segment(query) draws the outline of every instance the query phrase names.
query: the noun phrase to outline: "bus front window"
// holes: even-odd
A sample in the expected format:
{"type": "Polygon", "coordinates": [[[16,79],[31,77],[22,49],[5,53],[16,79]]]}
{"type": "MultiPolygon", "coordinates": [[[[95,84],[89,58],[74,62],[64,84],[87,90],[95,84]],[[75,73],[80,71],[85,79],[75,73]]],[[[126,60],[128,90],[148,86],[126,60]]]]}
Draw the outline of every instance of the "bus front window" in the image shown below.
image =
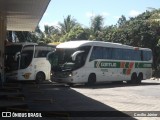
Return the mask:
{"type": "Polygon", "coordinates": [[[52,66],[52,70],[55,71],[60,71],[73,70],[77,69],[81,67],[85,64],[86,58],[88,54],[91,47],[89,46],[83,46],[83,47],[68,49],[70,48],[57,48],[55,52],[55,58],[53,58],[57,60],[55,61],[57,61],[55,65],[52,66]],[[75,60],[72,59],[72,55],[76,52],[78,51],[83,51],[76,55],[75,60]]]}

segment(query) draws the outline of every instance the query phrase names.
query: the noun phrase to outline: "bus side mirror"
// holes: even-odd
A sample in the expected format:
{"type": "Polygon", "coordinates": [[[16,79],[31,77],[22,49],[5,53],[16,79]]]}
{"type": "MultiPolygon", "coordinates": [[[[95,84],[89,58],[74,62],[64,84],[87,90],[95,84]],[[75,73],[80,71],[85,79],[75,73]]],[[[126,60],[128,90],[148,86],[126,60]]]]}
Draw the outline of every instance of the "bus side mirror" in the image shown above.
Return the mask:
{"type": "Polygon", "coordinates": [[[17,61],[20,55],[20,52],[17,52],[14,57],[14,61],[17,61]]]}
{"type": "Polygon", "coordinates": [[[46,58],[48,59],[46,60],[49,60],[49,56],[55,53],[55,51],[50,52],[48,53],[46,58]]]}
{"type": "Polygon", "coordinates": [[[85,52],[83,51],[77,51],[75,52],[71,55],[72,59],[72,61],[75,61],[78,54],[85,52]]]}

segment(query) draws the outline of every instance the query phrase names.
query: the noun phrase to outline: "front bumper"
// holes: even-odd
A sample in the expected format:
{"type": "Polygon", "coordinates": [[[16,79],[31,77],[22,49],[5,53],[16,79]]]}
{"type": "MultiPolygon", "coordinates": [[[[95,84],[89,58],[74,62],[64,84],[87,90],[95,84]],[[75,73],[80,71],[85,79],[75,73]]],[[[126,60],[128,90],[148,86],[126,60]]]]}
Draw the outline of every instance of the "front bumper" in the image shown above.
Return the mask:
{"type": "Polygon", "coordinates": [[[62,83],[73,83],[73,78],[72,77],[64,78],[54,77],[53,76],[51,80],[55,82],[62,83]]]}

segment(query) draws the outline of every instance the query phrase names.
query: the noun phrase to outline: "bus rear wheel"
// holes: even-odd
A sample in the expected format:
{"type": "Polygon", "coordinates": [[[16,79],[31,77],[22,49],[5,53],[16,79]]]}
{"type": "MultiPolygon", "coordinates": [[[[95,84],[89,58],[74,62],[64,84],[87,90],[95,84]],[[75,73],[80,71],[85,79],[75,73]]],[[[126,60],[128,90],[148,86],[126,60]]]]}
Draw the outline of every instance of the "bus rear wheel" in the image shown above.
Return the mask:
{"type": "Polygon", "coordinates": [[[131,80],[127,81],[128,84],[137,84],[138,78],[136,74],[137,73],[133,73],[131,77],[131,80]]]}
{"type": "Polygon", "coordinates": [[[141,82],[143,79],[143,74],[141,73],[138,75],[137,84],[141,84],[141,82]]]}
{"type": "Polygon", "coordinates": [[[45,80],[45,74],[42,72],[38,72],[36,76],[36,83],[40,83],[45,80]]]}
{"type": "Polygon", "coordinates": [[[90,74],[88,78],[87,86],[88,85],[94,85],[96,82],[96,75],[94,74],[90,74]]]}

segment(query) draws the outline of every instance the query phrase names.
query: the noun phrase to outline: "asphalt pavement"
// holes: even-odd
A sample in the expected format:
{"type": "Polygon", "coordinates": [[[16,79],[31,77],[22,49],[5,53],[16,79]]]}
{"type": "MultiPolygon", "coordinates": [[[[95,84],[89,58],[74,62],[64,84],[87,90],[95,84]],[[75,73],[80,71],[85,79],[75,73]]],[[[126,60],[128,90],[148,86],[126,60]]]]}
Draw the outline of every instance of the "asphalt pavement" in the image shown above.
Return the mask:
{"type": "MultiPolygon", "coordinates": [[[[160,81],[156,80],[146,80],[140,85],[117,84],[113,84],[107,83],[103,84],[99,84],[92,86],[77,85],[72,87],[62,84],[54,83],[50,81],[47,81],[40,84],[36,84],[35,82],[20,82],[8,83],[1,87],[0,96],[0,111],[4,111],[24,113],[25,112],[30,113],[28,112],[42,113],[42,119],[55,119],[78,120],[83,118],[85,120],[96,120],[117,119],[121,116],[121,119],[157,119],[160,117],[144,117],[134,116],[132,111],[143,111],[141,112],[150,111],[160,111],[160,91],[160,81]]],[[[160,115],[159,113],[156,114],[160,115]]]]}

